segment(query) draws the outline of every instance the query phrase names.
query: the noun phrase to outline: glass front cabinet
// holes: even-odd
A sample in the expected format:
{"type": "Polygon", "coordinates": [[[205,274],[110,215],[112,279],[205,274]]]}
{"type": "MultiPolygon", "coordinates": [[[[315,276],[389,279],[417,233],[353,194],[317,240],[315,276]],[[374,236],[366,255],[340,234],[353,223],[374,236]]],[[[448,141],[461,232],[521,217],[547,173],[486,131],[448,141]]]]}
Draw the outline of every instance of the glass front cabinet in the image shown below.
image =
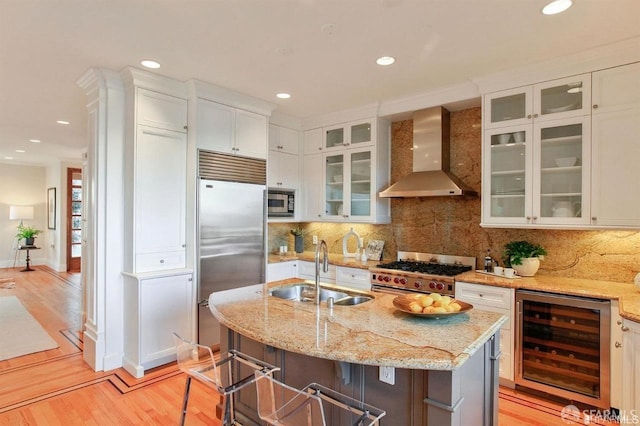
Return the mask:
{"type": "Polygon", "coordinates": [[[483,190],[491,192],[483,196],[483,223],[501,225],[585,225],[590,223],[589,209],[590,179],[590,116],[537,122],[533,126],[525,125],[486,130],[484,143],[483,190]]]}
{"type": "Polygon", "coordinates": [[[373,145],[376,137],[375,133],[375,129],[371,120],[362,120],[333,126],[324,128],[324,146],[325,150],[341,150],[347,148],[359,148],[373,145]]]}
{"type": "Polygon", "coordinates": [[[507,226],[536,225],[580,226],[589,224],[591,144],[590,139],[591,74],[585,74],[484,95],[483,188],[483,224],[507,226]]]}
{"type": "Polygon", "coordinates": [[[367,221],[372,219],[372,198],[376,196],[373,192],[374,188],[372,184],[372,169],[374,151],[370,149],[363,150],[351,149],[337,153],[324,155],[325,168],[324,173],[325,191],[324,189],[325,217],[329,219],[342,220],[346,219],[367,221]]]}

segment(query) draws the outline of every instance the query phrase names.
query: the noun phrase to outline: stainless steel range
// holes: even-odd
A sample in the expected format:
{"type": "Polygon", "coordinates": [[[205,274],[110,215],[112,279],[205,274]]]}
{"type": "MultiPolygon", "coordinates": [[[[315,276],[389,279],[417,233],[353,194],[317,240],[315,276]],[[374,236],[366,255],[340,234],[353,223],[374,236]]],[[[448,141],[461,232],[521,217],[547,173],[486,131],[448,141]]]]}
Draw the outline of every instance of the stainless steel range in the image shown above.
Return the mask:
{"type": "Polygon", "coordinates": [[[455,276],[476,268],[476,257],[469,257],[437,254],[399,251],[397,256],[398,260],[393,262],[380,264],[373,268],[370,268],[371,276],[372,291],[388,292],[396,294],[410,292],[420,292],[427,293],[436,292],[446,295],[455,296],[455,276]]]}

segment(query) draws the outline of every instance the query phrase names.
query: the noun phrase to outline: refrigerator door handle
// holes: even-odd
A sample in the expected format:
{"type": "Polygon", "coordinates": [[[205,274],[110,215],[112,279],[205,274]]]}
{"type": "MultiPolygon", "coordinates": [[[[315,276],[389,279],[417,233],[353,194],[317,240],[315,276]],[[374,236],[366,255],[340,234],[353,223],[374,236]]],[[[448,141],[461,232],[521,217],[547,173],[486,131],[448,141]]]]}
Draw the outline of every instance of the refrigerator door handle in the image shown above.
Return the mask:
{"type": "Polygon", "coordinates": [[[209,307],[209,303],[208,299],[203,299],[198,302],[198,306],[207,308],[209,307]]]}

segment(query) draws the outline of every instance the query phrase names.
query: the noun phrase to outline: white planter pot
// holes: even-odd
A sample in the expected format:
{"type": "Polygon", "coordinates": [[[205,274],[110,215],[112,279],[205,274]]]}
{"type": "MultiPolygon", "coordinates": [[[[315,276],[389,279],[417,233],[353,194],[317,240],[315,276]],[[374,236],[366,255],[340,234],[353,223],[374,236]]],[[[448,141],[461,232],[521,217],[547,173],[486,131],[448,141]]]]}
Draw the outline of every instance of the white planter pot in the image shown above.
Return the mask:
{"type": "Polygon", "coordinates": [[[531,258],[522,258],[522,265],[513,265],[512,263],[512,268],[516,271],[519,276],[528,277],[534,276],[538,270],[540,266],[540,260],[536,256],[531,258]]]}

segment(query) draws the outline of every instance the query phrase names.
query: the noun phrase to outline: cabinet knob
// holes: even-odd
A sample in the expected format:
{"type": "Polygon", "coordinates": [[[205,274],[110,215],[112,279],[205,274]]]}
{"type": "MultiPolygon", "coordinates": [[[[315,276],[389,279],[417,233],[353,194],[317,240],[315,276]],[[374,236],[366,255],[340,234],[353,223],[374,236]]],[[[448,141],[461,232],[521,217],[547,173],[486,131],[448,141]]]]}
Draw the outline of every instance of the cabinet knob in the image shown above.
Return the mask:
{"type": "Polygon", "coordinates": [[[182,244],[182,247],[185,248],[186,246],[186,244],[182,244]]]}
{"type": "Polygon", "coordinates": [[[164,259],[161,259],[160,262],[162,264],[165,262],[164,259]]]}
{"type": "Polygon", "coordinates": [[[535,221],[539,218],[537,216],[533,216],[533,221],[535,221]]]}
{"type": "Polygon", "coordinates": [[[538,114],[534,114],[533,117],[534,118],[538,118],[538,114]]]}
{"type": "Polygon", "coordinates": [[[619,318],[616,322],[617,325],[622,325],[622,322],[619,318]]]}
{"type": "Polygon", "coordinates": [[[529,221],[531,220],[531,217],[530,216],[526,216],[526,220],[529,221]]]}
{"type": "Polygon", "coordinates": [[[598,104],[595,104],[591,107],[594,109],[598,109],[598,104]]]}
{"type": "Polygon", "coordinates": [[[596,222],[597,221],[597,217],[594,216],[591,218],[593,222],[596,222]]]}
{"type": "Polygon", "coordinates": [[[621,348],[622,346],[622,344],[620,342],[616,341],[615,343],[615,347],[617,348],[621,348]]]}
{"type": "Polygon", "coordinates": [[[625,332],[629,331],[629,327],[627,326],[622,326],[621,329],[621,331],[625,332]]]}
{"type": "Polygon", "coordinates": [[[188,130],[188,126],[186,125],[184,125],[183,128],[184,130],[188,130]]]}
{"type": "Polygon", "coordinates": [[[527,114],[527,119],[531,119],[532,117],[532,116],[530,113],[528,116],[527,114]]]}

